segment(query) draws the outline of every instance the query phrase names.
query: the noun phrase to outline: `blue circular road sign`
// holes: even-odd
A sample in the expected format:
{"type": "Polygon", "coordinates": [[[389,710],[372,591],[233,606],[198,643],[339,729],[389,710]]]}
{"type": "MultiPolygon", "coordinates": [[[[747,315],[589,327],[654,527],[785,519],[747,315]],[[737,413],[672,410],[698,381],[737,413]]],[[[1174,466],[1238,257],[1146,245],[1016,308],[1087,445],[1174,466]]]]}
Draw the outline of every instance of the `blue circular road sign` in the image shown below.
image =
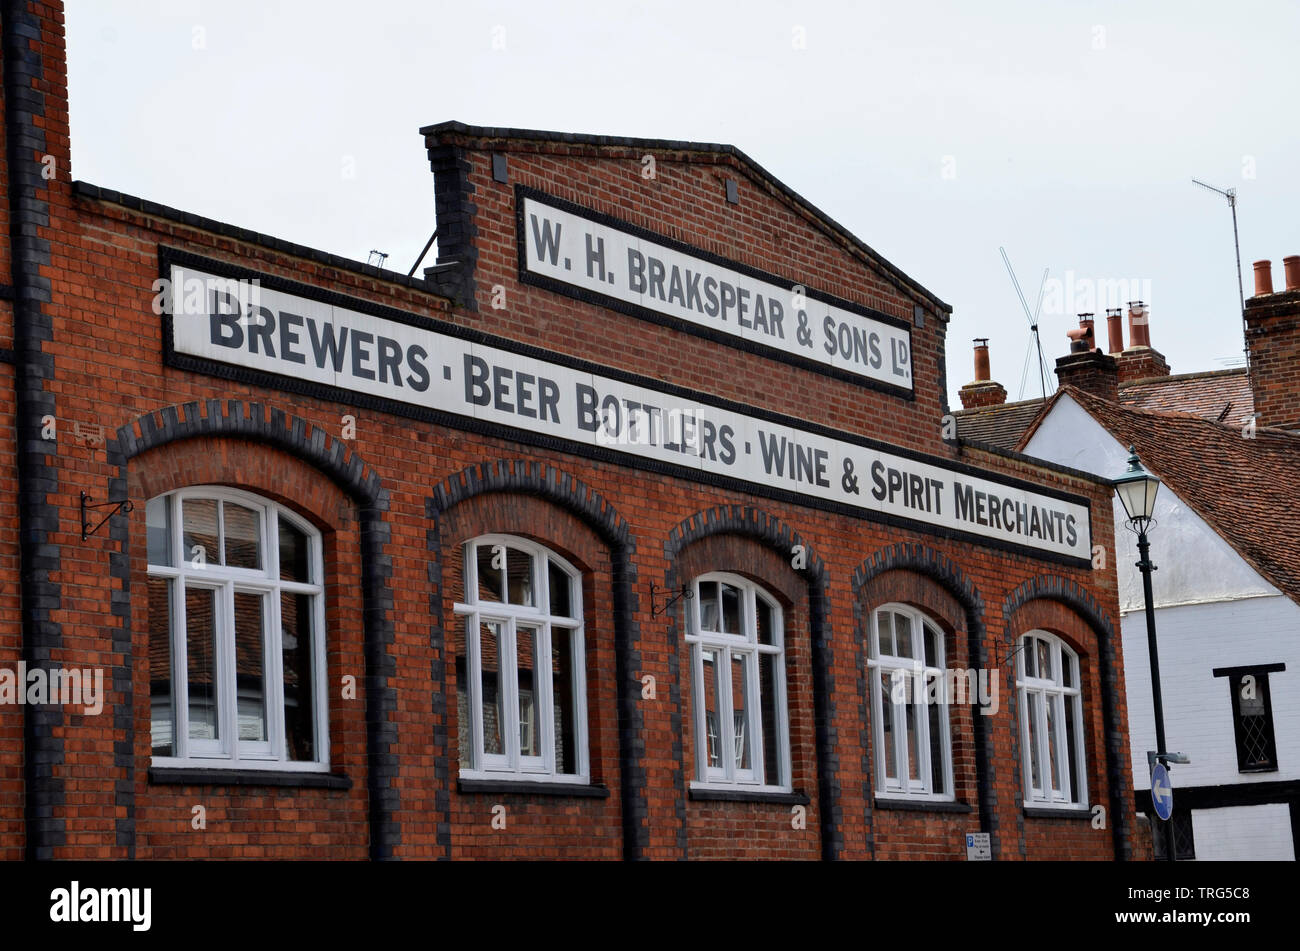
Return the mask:
{"type": "Polygon", "coordinates": [[[1161,820],[1168,821],[1172,815],[1173,807],[1173,786],[1164,763],[1156,763],[1152,772],[1151,787],[1152,800],[1155,811],[1161,820]]]}

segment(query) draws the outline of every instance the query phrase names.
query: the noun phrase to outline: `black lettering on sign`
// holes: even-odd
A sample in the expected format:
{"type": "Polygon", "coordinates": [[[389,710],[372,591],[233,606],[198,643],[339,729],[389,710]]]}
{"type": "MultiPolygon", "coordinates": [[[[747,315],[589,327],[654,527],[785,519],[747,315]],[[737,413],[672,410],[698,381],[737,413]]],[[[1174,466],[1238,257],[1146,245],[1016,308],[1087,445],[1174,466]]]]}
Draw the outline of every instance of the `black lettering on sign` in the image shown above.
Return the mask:
{"type": "Polygon", "coordinates": [[[537,214],[530,215],[537,257],[539,261],[548,262],[552,265],[557,264],[562,227],[559,223],[555,223],[552,231],[552,222],[548,219],[542,217],[540,226],[537,214]]]}

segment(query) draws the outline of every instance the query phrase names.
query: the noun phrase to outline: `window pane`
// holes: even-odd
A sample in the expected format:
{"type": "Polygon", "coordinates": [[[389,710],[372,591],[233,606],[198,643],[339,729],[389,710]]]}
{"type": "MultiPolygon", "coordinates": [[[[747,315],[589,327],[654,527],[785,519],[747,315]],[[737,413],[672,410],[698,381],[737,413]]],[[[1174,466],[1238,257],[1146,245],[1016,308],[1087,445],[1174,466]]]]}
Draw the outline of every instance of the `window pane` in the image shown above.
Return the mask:
{"type": "Polygon", "coordinates": [[[910,618],[901,614],[894,614],[895,650],[896,656],[903,658],[910,658],[914,657],[912,641],[912,627],[910,618]]]}
{"type": "Polygon", "coordinates": [[[472,768],[472,727],[469,700],[470,691],[466,645],[466,627],[472,623],[472,618],[460,618],[458,623],[454,625],[449,651],[455,665],[457,690],[457,731],[459,746],[459,764],[462,769],[472,768]]]}
{"type": "Polygon", "coordinates": [[[1052,656],[1052,645],[1044,639],[1035,639],[1037,650],[1036,666],[1038,671],[1037,676],[1043,679],[1050,680],[1054,679],[1052,656]]]}
{"type": "Polygon", "coordinates": [[[537,628],[520,624],[516,630],[517,667],[519,690],[519,731],[521,756],[540,756],[542,751],[539,738],[540,724],[537,712],[538,665],[537,652],[539,633],[537,628]]]}
{"type": "Polygon", "coordinates": [[[226,501],[223,505],[225,560],[226,566],[260,570],[262,566],[260,519],[260,515],[257,511],[226,501]]]}
{"type": "Polygon", "coordinates": [[[281,638],[286,742],[286,756],[291,761],[312,761],[316,759],[314,738],[315,720],[312,628],[313,620],[313,597],[309,595],[282,593],[280,599],[281,638]]]}
{"type": "Polygon", "coordinates": [[[565,617],[573,617],[571,592],[572,586],[572,578],[553,562],[548,560],[548,578],[550,605],[550,614],[565,617]]]}
{"type": "Polygon", "coordinates": [[[756,621],[757,627],[756,634],[758,643],[765,645],[775,645],[774,621],[775,613],[770,605],[762,598],[756,596],[756,621]]]}
{"type": "Polygon", "coordinates": [[[733,655],[731,678],[735,766],[739,770],[750,770],[752,766],[752,757],[749,739],[748,721],[752,688],[750,683],[748,659],[746,655],[733,655]]]}
{"type": "Polygon", "coordinates": [[[158,497],[148,501],[146,514],[147,530],[147,559],[149,564],[174,567],[172,558],[171,541],[170,499],[166,497],[158,497]]]}
{"type": "Polygon", "coordinates": [[[1079,698],[1073,697],[1066,697],[1064,704],[1068,762],[1065,765],[1069,781],[1069,801],[1075,803],[1080,802],[1079,788],[1079,767],[1078,762],[1076,706],[1079,698]]]}
{"type": "Polygon", "coordinates": [[[777,700],[776,663],[780,655],[768,654],[760,654],[758,659],[759,665],[759,698],[761,706],[763,738],[764,774],[760,779],[767,785],[780,785],[784,782],[781,772],[781,761],[779,747],[779,726],[777,714],[777,700]]]}
{"type": "Polygon", "coordinates": [[[1039,750],[1041,731],[1041,712],[1040,699],[1037,695],[1030,693],[1026,695],[1025,715],[1027,719],[1029,736],[1028,745],[1031,787],[1035,789],[1043,789],[1039,750]]]}
{"type": "Polygon", "coordinates": [[[310,549],[308,536],[296,528],[281,516],[278,520],[278,535],[280,579],[307,583],[313,580],[310,575],[309,554],[310,549]]]}
{"type": "Polygon", "coordinates": [[[576,705],[573,660],[573,631],[561,628],[553,628],[551,635],[551,657],[552,689],[554,704],[554,738],[556,770],[561,773],[572,774],[577,772],[576,748],[576,705]]]}
{"type": "Polygon", "coordinates": [[[216,592],[210,589],[187,587],[185,592],[189,738],[200,740],[215,740],[220,738],[217,714],[215,648],[216,630],[215,604],[216,592]]]}
{"type": "Polygon", "coordinates": [[[264,599],[262,595],[246,592],[235,592],[234,599],[238,740],[265,742],[268,738],[265,693],[264,632],[264,599]]]}
{"type": "Polygon", "coordinates": [[[702,684],[704,695],[701,705],[705,716],[706,734],[706,762],[710,768],[720,768],[719,747],[721,742],[718,699],[720,672],[718,668],[719,652],[708,648],[701,648],[702,668],[702,684]]]}
{"type": "Polygon", "coordinates": [[[1239,706],[1240,724],[1239,758],[1242,762],[1242,769],[1257,769],[1274,765],[1275,755],[1269,713],[1269,706],[1266,702],[1267,681],[1258,676],[1248,674],[1233,678],[1230,682],[1235,684],[1237,701],[1239,706]],[[1254,676],[1253,684],[1246,678],[1254,676]]]}
{"type": "Polygon", "coordinates": [[[152,754],[156,756],[174,756],[175,716],[172,688],[172,654],[170,628],[172,611],[171,602],[173,584],[169,579],[149,578],[147,582],[148,610],[152,754]]]}
{"type": "Polygon", "coordinates": [[[924,663],[929,666],[939,666],[939,647],[940,641],[938,633],[933,627],[927,624],[923,624],[924,642],[924,663]]]}
{"type": "Polygon", "coordinates": [[[1037,669],[1035,663],[1037,638],[1027,637],[1022,642],[1021,656],[1024,669],[1024,675],[1027,677],[1035,677],[1037,669]]]}
{"type": "Polygon", "coordinates": [[[507,556],[509,603],[524,606],[535,606],[535,599],[533,585],[533,558],[531,554],[515,549],[507,549],[507,556]]]}
{"type": "Polygon", "coordinates": [[[1062,681],[1065,687],[1072,687],[1076,686],[1075,670],[1076,660],[1073,658],[1062,648],[1061,655],[1062,681]]]}
{"type": "Polygon", "coordinates": [[[930,703],[928,709],[930,756],[930,765],[932,792],[942,795],[947,793],[945,773],[945,761],[942,725],[942,708],[940,704],[930,703]]]}
{"type": "Polygon", "coordinates": [[[505,562],[505,546],[484,544],[476,546],[477,558],[478,592],[477,598],[479,602],[504,602],[503,578],[505,562]]]}
{"type": "Polygon", "coordinates": [[[892,615],[889,611],[877,612],[879,639],[879,651],[881,655],[894,655],[894,649],[892,615]]]}
{"type": "Polygon", "coordinates": [[[741,601],[739,589],[726,583],[721,583],[722,629],[725,633],[738,634],[743,632],[741,621],[741,601]]]}
{"type": "Polygon", "coordinates": [[[1060,766],[1057,745],[1057,725],[1061,722],[1058,710],[1061,700],[1060,695],[1050,695],[1044,697],[1044,704],[1046,712],[1046,725],[1045,729],[1048,746],[1048,773],[1052,780],[1052,787],[1054,791],[1059,791],[1062,787],[1060,779],[1060,766]]]}
{"type": "Polygon", "coordinates": [[[182,501],[183,550],[182,559],[196,566],[207,562],[220,563],[220,551],[218,543],[217,516],[217,501],[209,499],[187,499],[182,501]]]}
{"type": "Polygon", "coordinates": [[[906,708],[906,744],[907,748],[909,780],[920,780],[921,776],[920,751],[920,743],[921,731],[925,729],[924,712],[924,704],[914,703],[907,703],[906,708]]]}
{"type": "Polygon", "coordinates": [[[503,755],[505,751],[503,735],[504,720],[503,709],[505,691],[501,669],[503,622],[485,621],[480,624],[480,651],[482,675],[481,687],[484,751],[486,755],[503,755]]]}
{"type": "Polygon", "coordinates": [[[700,582],[699,587],[700,602],[699,606],[701,631],[715,632],[719,630],[718,593],[718,584],[714,582],[700,582]]]}
{"type": "Polygon", "coordinates": [[[878,672],[880,676],[881,708],[881,717],[883,737],[882,749],[877,752],[884,776],[889,779],[897,779],[898,773],[896,758],[896,742],[894,732],[894,710],[891,698],[892,681],[890,671],[882,669],[878,672]]]}

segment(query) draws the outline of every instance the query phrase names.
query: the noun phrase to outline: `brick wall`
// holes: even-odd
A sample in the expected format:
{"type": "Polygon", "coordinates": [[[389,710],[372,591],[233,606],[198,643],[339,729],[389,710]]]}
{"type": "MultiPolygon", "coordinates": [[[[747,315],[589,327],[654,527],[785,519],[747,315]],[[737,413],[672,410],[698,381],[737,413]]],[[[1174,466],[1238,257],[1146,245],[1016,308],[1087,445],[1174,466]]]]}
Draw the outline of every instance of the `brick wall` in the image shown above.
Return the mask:
{"type": "Polygon", "coordinates": [[[1300,292],[1286,291],[1251,298],[1246,304],[1247,343],[1250,354],[1250,378],[1258,424],[1293,429],[1300,428],[1300,292]]]}
{"type": "MultiPolygon", "coordinates": [[[[862,640],[863,620],[882,598],[906,600],[931,613],[953,643],[951,656],[980,667],[1032,620],[1075,642],[1085,660],[1091,796],[1107,802],[1112,734],[1124,713],[1101,702],[1104,650],[1122,701],[1118,646],[1098,643],[1117,614],[1114,575],[623,466],[305,395],[163,366],[161,322],[152,307],[160,244],[493,333],[1083,495],[1094,505],[1094,544],[1112,547],[1109,489],[1023,461],[948,445],[939,440],[943,401],[943,314],[729,153],[659,155],[657,182],[640,179],[640,151],[512,146],[510,186],[491,182],[490,154],[473,141],[440,144],[459,151],[475,214],[464,233],[477,265],[458,304],[414,282],[110,194],[76,193],[63,177],[49,183],[48,259],[51,377],[41,384],[60,428],[44,455],[57,477],[42,488],[50,580],[51,661],[70,666],[101,665],[113,673],[104,714],[66,713],[51,777],[55,825],[40,834],[54,857],[79,857],[770,857],[964,857],[961,833],[986,824],[1001,858],[1111,858],[1128,846],[1111,833],[1133,819],[1130,805],[1104,830],[1023,816],[1015,722],[1006,703],[994,717],[954,714],[960,795],[972,801],[965,817],[873,808],[862,640]],[[144,594],[144,502],[153,494],[202,483],[233,485],[282,502],[318,526],[325,540],[331,770],[351,782],[346,789],[160,784],[149,779],[148,604],[144,594]],[[847,298],[911,320],[918,299],[928,308],[924,328],[913,328],[916,400],[893,397],[519,283],[514,245],[514,183],[526,183],[768,271],[796,275],[847,298]],[[610,791],[604,798],[470,792],[458,788],[456,669],[449,650],[463,541],[488,531],[524,535],[560,552],[583,570],[592,779],[610,791]],[[791,801],[724,802],[693,800],[692,702],[680,608],[652,617],[650,584],[672,589],[706,568],[750,576],[787,606],[787,672],[795,792],[806,799],[806,827],[794,828],[791,801]],[[99,499],[127,494],[137,506],[83,543],[78,509],[81,490],[99,499]],[[73,438],[76,424],[106,428],[104,446],[73,438]],[[739,177],[739,206],[724,204],[721,177],[739,177]],[[337,695],[346,674],[362,685],[354,702],[337,695]],[[489,289],[504,285],[509,306],[492,310],[489,289]],[[790,563],[795,541],[809,549],[806,569],[790,563]],[[506,806],[507,828],[492,828],[492,805],[506,806]],[[192,829],[192,807],[206,808],[207,829],[192,829]],[[643,676],[656,677],[655,699],[642,698],[643,676]],[[356,417],[355,439],[343,439],[343,416],[356,417]],[[981,792],[977,747],[989,780],[981,792]]],[[[22,714],[0,709],[0,829],[16,829],[25,820],[13,746],[22,714]]],[[[13,493],[0,495],[0,572],[12,569],[13,493]]],[[[18,629],[0,614],[0,664],[16,650],[18,629]]],[[[51,129],[66,128],[66,108],[54,102],[51,129]]]]}

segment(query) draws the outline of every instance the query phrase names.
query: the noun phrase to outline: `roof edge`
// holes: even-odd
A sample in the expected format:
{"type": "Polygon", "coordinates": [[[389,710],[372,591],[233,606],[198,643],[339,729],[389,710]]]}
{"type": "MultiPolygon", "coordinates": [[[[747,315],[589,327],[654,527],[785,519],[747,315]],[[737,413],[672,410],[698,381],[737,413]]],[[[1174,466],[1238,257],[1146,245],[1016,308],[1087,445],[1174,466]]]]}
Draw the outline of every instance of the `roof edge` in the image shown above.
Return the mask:
{"type": "MultiPolygon", "coordinates": [[[[351,273],[410,288],[447,301],[451,308],[455,300],[435,282],[385,269],[319,249],[299,244],[157,203],[79,180],[73,180],[72,194],[77,199],[117,205],[128,210],[152,216],[289,255],[298,257],[351,273]]],[[[450,274],[458,265],[448,264],[442,268],[450,274]]],[[[435,267],[427,267],[424,272],[434,271],[435,267]]]]}
{"type": "Polygon", "coordinates": [[[455,119],[420,127],[419,133],[427,137],[460,136],[483,139],[502,139],[570,145],[582,145],[598,148],[632,148],[666,151],[687,151],[729,156],[746,166],[788,200],[792,202],[841,239],[846,241],[904,290],[937,310],[943,319],[949,319],[953,308],[881,255],[846,228],[791,188],[736,146],[728,144],[578,133],[469,125],[455,119]]]}
{"type": "Polygon", "coordinates": [[[1112,487],[1112,481],[1096,474],[1066,466],[1016,451],[1004,449],[998,446],[973,439],[958,438],[958,446],[967,447],[996,456],[1076,478],[1108,488],[1112,487]]]}

